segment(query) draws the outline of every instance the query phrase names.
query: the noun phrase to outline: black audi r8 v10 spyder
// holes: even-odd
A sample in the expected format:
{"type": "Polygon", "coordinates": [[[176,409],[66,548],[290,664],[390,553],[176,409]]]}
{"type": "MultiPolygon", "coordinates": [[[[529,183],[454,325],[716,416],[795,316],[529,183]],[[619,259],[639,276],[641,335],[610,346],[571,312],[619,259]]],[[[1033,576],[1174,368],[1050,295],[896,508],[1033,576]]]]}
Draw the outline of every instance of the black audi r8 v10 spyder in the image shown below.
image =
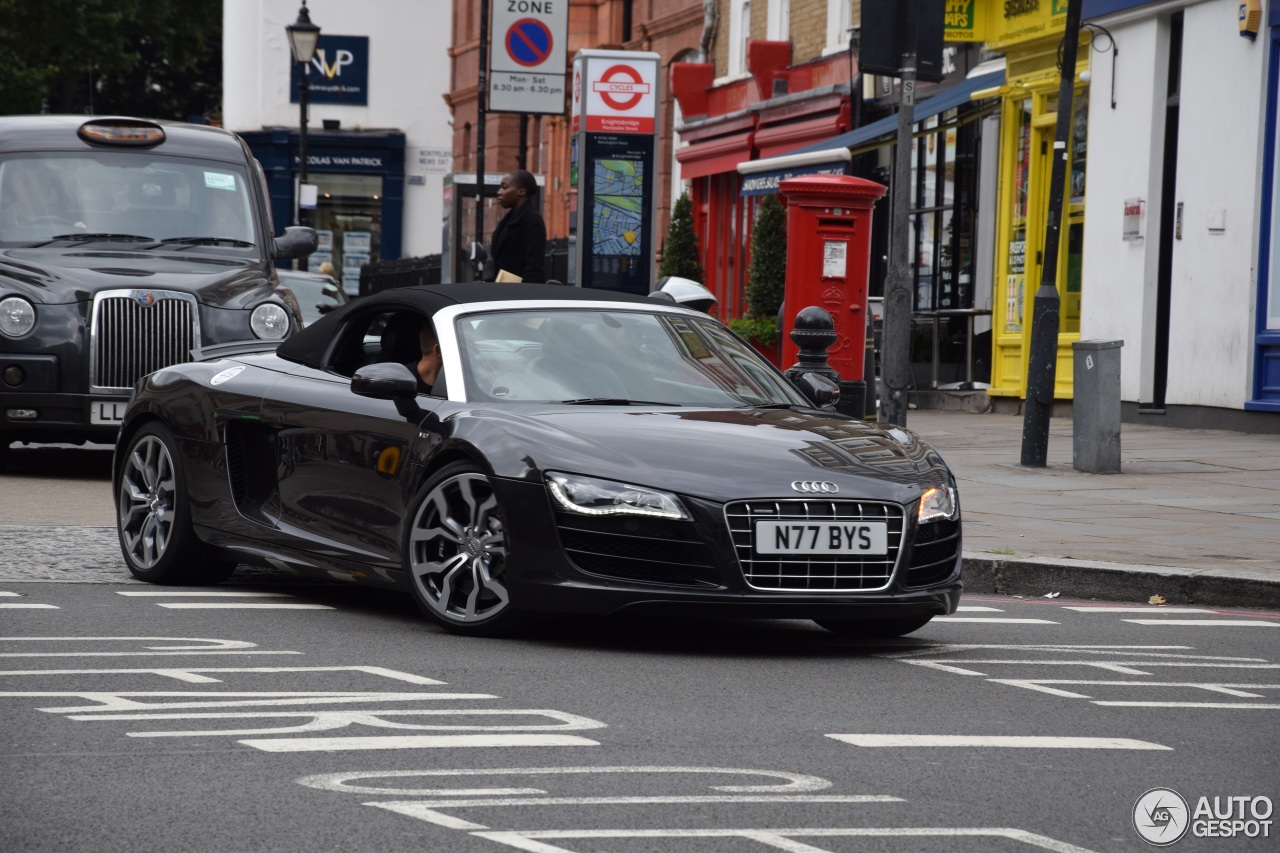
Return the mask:
{"type": "Polygon", "coordinates": [[[166,367],[140,381],[125,414],[117,446],[113,484],[123,556],[135,577],[157,583],[206,583],[224,580],[238,563],[271,565],[315,576],[407,590],[429,617],[456,634],[504,634],[526,613],[694,612],[814,620],[831,631],[854,636],[901,636],[956,608],[960,596],[961,526],[955,479],[939,455],[915,434],[825,411],[722,324],[700,312],[642,297],[545,285],[474,283],[383,291],[336,309],[273,349],[166,367]],[[439,341],[439,374],[425,380],[415,372],[439,341]]]}

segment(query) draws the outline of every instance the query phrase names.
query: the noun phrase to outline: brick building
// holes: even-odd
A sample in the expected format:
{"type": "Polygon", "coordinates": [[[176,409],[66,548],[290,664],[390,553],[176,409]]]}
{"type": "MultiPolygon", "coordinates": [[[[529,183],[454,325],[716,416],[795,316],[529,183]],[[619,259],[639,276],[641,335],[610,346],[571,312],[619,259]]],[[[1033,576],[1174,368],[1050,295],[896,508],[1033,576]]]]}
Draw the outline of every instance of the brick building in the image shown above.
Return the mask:
{"type": "MultiPolygon", "coordinates": [[[[615,49],[657,52],[662,59],[664,80],[672,62],[698,58],[701,44],[714,38],[714,8],[701,0],[563,0],[569,4],[567,65],[580,49],[615,49]]],[[[569,184],[571,138],[567,103],[562,116],[489,113],[486,120],[485,171],[488,182],[521,165],[543,178],[543,213],[551,239],[567,237],[576,202],[575,193],[569,184]]],[[[454,0],[452,6],[451,77],[446,100],[452,112],[454,172],[474,174],[477,167],[477,83],[479,75],[480,8],[473,0],[454,0]]],[[[672,135],[674,98],[664,89],[659,120],[657,208],[659,234],[665,234],[672,202],[672,135]]],[[[490,201],[485,212],[485,237],[489,236],[502,212],[490,201]]],[[[460,246],[468,244],[474,231],[474,217],[462,217],[460,246]]]]}

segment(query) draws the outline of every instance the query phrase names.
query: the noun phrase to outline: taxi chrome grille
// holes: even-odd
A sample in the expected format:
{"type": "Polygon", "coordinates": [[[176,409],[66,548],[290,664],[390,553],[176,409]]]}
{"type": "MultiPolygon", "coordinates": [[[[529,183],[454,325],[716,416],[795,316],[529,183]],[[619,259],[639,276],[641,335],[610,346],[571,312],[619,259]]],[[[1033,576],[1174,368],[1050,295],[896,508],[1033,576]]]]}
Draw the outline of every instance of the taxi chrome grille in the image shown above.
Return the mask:
{"type": "Polygon", "coordinates": [[[832,592],[877,591],[889,587],[902,546],[904,526],[903,508],[895,504],[869,501],[830,500],[758,500],[726,503],[725,512],[733,545],[747,584],[754,589],[773,591],[811,592],[828,591],[832,592]],[[882,555],[794,555],[757,554],[754,544],[754,524],[762,520],[795,521],[885,522],[887,526],[887,553],[882,555]]]}
{"type": "Polygon", "coordinates": [[[105,291],[95,295],[91,325],[90,383],[93,391],[130,390],[139,378],[158,369],[190,360],[192,350],[200,341],[198,304],[193,294],[138,289],[105,291]]]}

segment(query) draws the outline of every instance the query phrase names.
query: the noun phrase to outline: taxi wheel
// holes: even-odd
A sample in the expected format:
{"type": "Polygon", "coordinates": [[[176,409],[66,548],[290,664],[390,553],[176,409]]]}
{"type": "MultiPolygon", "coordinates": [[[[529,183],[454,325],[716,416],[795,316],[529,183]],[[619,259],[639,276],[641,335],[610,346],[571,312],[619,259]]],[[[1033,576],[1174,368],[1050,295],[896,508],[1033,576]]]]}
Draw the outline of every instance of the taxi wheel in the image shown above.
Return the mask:
{"type": "Polygon", "coordinates": [[[192,529],[181,458],[171,432],[160,423],[151,423],[143,427],[130,441],[123,459],[116,498],[118,530],[122,552],[130,572],[138,579],[156,584],[215,584],[227,578],[235,569],[235,562],[217,557],[197,539],[192,529]]]}
{"type": "Polygon", "coordinates": [[[14,438],[9,433],[0,432],[0,472],[6,471],[6,466],[9,456],[9,447],[14,438]]]}
{"type": "Polygon", "coordinates": [[[404,543],[404,562],[414,601],[427,616],[451,633],[476,636],[501,636],[511,633],[520,621],[507,587],[505,571],[509,547],[502,508],[487,475],[475,464],[461,461],[444,467],[433,475],[422,488],[404,543]]]}
{"type": "Polygon", "coordinates": [[[923,627],[932,619],[932,615],[887,619],[824,619],[814,620],[818,625],[831,632],[844,637],[864,639],[887,639],[909,634],[923,627]]]}

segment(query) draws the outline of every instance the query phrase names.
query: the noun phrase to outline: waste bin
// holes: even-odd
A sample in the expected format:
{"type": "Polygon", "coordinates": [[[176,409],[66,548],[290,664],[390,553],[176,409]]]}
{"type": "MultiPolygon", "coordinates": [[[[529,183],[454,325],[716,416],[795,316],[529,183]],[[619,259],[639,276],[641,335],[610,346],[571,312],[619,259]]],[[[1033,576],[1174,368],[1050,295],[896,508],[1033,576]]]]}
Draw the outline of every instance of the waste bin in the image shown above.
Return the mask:
{"type": "Polygon", "coordinates": [[[1077,470],[1093,473],[1121,473],[1121,439],[1120,352],[1124,341],[1108,341],[1090,340],[1073,343],[1074,360],[1073,439],[1073,467],[1077,470]]]}

